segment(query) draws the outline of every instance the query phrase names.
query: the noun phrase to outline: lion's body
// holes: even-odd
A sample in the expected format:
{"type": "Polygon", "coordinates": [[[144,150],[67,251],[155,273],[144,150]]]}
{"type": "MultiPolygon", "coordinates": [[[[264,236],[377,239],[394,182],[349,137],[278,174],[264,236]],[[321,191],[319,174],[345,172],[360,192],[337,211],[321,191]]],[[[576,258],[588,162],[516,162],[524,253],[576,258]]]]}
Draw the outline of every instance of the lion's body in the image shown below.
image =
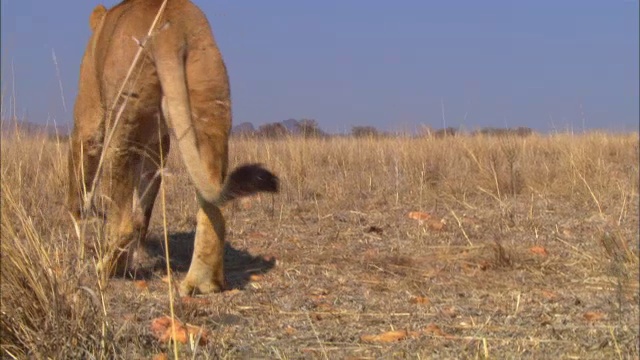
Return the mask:
{"type": "MultiPolygon", "coordinates": [[[[160,182],[157,172],[161,160],[169,151],[169,130],[175,133],[181,155],[200,198],[194,254],[190,269],[181,287],[182,293],[219,291],[224,285],[223,264],[224,220],[218,206],[223,195],[227,166],[228,136],[231,124],[231,105],[229,83],[225,65],[213,37],[208,21],[199,9],[188,0],[169,0],[152,36],[146,37],[163,0],[128,0],[107,11],[101,4],[91,13],[90,24],[93,32],[81,64],[79,90],[74,111],[74,126],[69,159],[70,183],[68,203],[74,214],[80,216],[84,191],[90,187],[95,176],[99,158],[105,151],[103,186],[110,201],[107,217],[108,231],[111,247],[100,263],[105,272],[120,272],[127,268],[137,245],[145,239],[149,220],[160,182]],[[145,47],[122,92],[120,90],[141,45],[145,47]],[[123,107],[112,140],[103,151],[103,143],[123,107]]],[[[256,191],[274,191],[272,183],[265,188],[258,187],[256,191]]]]}

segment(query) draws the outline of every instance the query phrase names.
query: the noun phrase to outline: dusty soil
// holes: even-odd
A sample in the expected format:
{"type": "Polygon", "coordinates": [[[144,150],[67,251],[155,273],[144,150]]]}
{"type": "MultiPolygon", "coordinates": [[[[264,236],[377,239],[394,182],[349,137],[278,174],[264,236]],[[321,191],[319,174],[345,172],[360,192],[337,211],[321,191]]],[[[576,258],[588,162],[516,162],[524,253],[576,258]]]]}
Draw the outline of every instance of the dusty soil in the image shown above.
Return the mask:
{"type": "MultiPolygon", "coordinates": [[[[195,352],[225,358],[464,358],[486,357],[495,358],[626,358],[638,352],[638,272],[624,263],[623,254],[607,254],[603,240],[614,235],[637,239],[637,206],[627,216],[628,222],[621,229],[597,212],[576,211],[574,204],[516,199],[492,206],[491,201],[476,209],[454,204],[428,210],[433,219],[421,221],[408,218],[408,213],[419,209],[384,197],[357,199],[347,205],[324,199],[311,199],[307,202],[287,203],[271,196],[264,196],[226,211],[229,231],[225,263],[230,290],[193,303],[177,301],[176,312],[179,319],[211,330],[211,342],[195,352]],[[363,341],[368,337],[396,330],[406,331],[406,335],[395,341],[363,341]],[[446,224],[441,229],[430,221],[443,218],[446,224]]],[[[168,314],[168,285],[161,279],[167,272],[159,268],[140,290],[127,280],[113,280],[112,312],[123,320],[124,331],[146,339],[148,346],[163,352],[148,329],[153,318],[168,314]]],[[[169,212],[169,218],[178,220],[170,228],[170,247],[176,278],[181,279],[188,266],[194,233],[190,217],[169,212]]],[[[162,228],[156,223],[151,237],[153,253],[162,254],[162,228]]]]}

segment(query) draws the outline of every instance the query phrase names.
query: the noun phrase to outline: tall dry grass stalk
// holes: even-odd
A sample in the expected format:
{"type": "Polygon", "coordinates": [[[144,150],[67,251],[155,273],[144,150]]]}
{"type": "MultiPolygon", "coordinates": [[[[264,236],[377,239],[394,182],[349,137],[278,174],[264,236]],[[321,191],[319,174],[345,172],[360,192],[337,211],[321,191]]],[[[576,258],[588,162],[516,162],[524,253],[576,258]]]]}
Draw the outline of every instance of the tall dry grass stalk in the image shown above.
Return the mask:
{"type": "Polygon", "coordinates": [[[23,134],[12,137],[3,136],[2,142],[1,223],[1,297],[2,301],[1,344],[3,355],[12,358],[83,358],[108,357],[116,352],[108,340],[110,336],[104,325],[108,320],[103,315],[102,306],[91,275],[92,264],[79,258],[79,246],[71,233],[64,233],[56,225],[66,221],[61,199],[64,195],[66,170],[63,153],[65,146],[42,135],[23,134]]]}

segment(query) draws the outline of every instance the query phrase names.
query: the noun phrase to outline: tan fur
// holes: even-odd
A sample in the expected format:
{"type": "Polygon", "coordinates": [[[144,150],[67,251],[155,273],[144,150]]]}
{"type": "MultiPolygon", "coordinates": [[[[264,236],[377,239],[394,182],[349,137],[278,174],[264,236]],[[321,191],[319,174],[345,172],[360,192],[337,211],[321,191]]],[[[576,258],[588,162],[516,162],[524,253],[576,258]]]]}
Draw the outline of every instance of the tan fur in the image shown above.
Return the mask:
{"type": "Polygon", "coordinates": [[[106,8],[102,5],[98,5],[93,10],[89,20],[91,31],[95,31],[98,25],[104,17],[106,13],[106,8]]]}
{"type": "Polygon", "coordinates": [[[104,169],[101,184],[109,200],[107,218],[109,249],[99,265],[105,273],[123,272],[131,265],[132,255],[144,240],[160,181],[157,174],[161,155],[165,158],[169,150],[169,131],[174,131],[181,155],[198,193],[200,208],[198,212],[195,245],[191,266],[180,288],[182,295],[218,291],[224,288],[223,256],[225,223],[219,208],[221,193],[227,170],[228,137],[231,124],[231,104],[229,84],[226,68],[206,18],[200,10],[188,0],[170,0],[157,26],[158,30],[148,39],[143,53],[123,94],[116,98],[141,42],[145,37],[163,0],[127,0],[107,11],[102,5],[97,6],[89,18],[93,32],[81,63],[79,86],[74,112],[74,126],[69,157],[69,183],[68,204],[74,216],[81,217],[82,199],[94,178],[104,139],[115,120],[115,115],[108,112],[116,100],[119,104],[128,99],[111,144],[106,148],[104,169]]]}

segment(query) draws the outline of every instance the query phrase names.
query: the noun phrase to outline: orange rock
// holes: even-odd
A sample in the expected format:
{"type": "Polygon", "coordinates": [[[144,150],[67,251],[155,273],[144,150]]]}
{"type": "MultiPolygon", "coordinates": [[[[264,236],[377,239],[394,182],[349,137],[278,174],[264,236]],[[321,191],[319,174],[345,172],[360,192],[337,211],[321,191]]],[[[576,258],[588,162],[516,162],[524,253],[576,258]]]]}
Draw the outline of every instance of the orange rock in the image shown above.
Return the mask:
{"type": "Polygon", "coordinates": [[[149,287],[147,282],[144,280],[138,280],[134,282],[134,285],[137,289],[142,290],[148,290],[149,287]]]}
{"type": "Polygon", "coordinates": [[[408,215],[409,218],[416,220],[424,221],[430,219],[431,217],[431,215],[427,213],[423,212],[409,212],[408,215]]]}
{"type": "Polygon", "coordinates": [[[399,341],[404,339],[408,336],[408,332],[404,330],[398,330],[394,331],[390,331],[376,335],[361,335],[361,341],[366,342],[383,342],[385,343],[399,341]]]}
{"type": "Polygon", "coordinates": [[[160,342],[168,342],[172,340],[185,344],[188,342],[190,337],[197,338],[199,335],[199,344],[203,345],[207,343],[209,339],[209,331],[203,328],[193,325],[183,323],[177,319],[175,319],[175,333],[172,329],[171,322],[171,318],[167,316],[163,316],[153,320],[150,327],[153,334],[160,342]]]}
{"type": "Polygon", "coordinates": [[[529,249],[532,253],[545,256],[548,255],[548,254],[545,248],[541,246],[534,246],[529,249]]]}
{"type": "Polygon", "coordinates": [[[410,303],[415,304],[429,304],[430,302],[429,298],[420,296],[417,296],[410,299],[410,303]]]}
{"type": "Polygon", "coordinates": [[[603,319],[605,316],[606,315],[600,312],[586,312],[583,316],[585,320],[590,321],[597,321],[603,319]]]}

